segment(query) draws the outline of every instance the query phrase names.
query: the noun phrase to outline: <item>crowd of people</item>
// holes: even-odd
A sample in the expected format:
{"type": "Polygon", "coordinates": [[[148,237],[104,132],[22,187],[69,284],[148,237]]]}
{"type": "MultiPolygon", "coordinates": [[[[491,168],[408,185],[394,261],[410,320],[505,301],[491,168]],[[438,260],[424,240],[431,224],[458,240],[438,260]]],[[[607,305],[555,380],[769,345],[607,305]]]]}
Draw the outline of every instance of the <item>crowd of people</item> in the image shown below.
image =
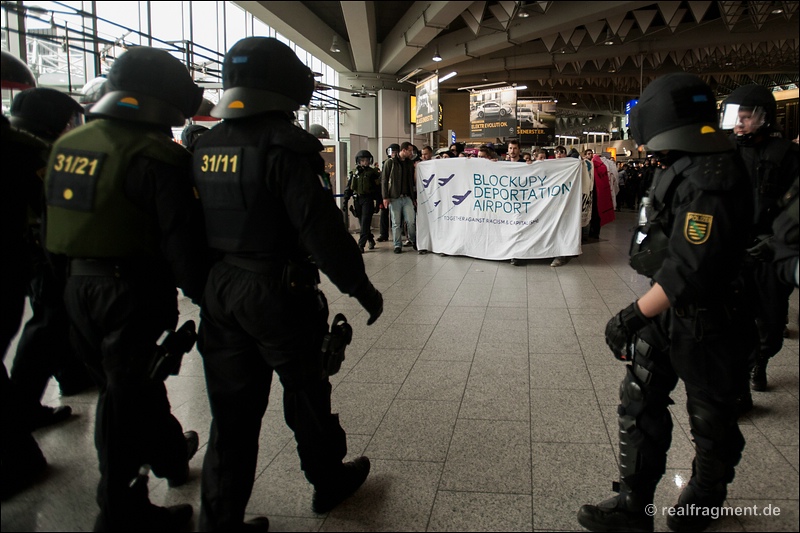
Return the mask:
{"type": "MultiPolygon", "coordinates": [[[[294,434],[302,471],[314,490],[310,506],[317,513],[327,513],[359,489],[371,471],[367,456],[345,462],[347,435],[332,410],[330,376],[337,371],[326,297],[319,289],[319,270],[367,311],[369,326],[383,314],[383,297],[368,278],[362,253],[391,238],[394,254],[417,248],[415,163],[466,154],[403,143],[391,145],[378,168],[370,151],[358,151],[346,188],[362,227],[357,240],[347,233],[326,181],[319,139],[293,125],[293,113],[311,100],[315,77],[290,48],[275,38],[247,37],[226,53],[222,70],[224,94],[211,113],[223,122],[206,131],[187,131],[187,149],[172,141],[169,127],[181,125],[198,110],[203,93],[179,61],[166,52],[144,46],[130,49],[113,63],[103,95],[78,127],[83,109],[58,94],[33,88],[18,94],[11,109],[12,123],[3,118],[3,148],[10,153],[2,232],[9,259],[3,282],[3,354],[19,328],[26,293],[34,303],[34,321],[57,339],[71,339],[56,362],[42,359],[34,380],[3,378],[3,498],[24,490],[48,465],[31,431],[70,415],[41,405],[42,379],[63,375],[62,387],[83,388],[88,378],[99,387],[95,431],[100,476],[96,530],[167,530],[185,528],[194,511],[189,503],[162,508],[150,502],[147,484],[150,472],[176,487],[188,482],[189,461],[199,448],[197,432],[184,430],[172,414],[160,364],[191,348],[195,339],[190,327],[189,343],[176,348],[160,337],[178,327],[177,287],[201,309],[197,345],[203,360],[212,419],[203,463],[199,529],[268,531],[267,516],[244,520],[255,477],[259,438],[274,372],[282,381],[284,419],[294,434]],[[380,236],[370,233],[375,206],[381,211],[380,236]],[[84,365],[67,373],[66,357],[79,358],[84,365]]],[[[750,391],[767,389],[767,361],[781,349],[789,295],[798,284],[798,146],[775,136],[776,110],[772,94],[757,85],[736,89],[726,101],[739,118],[731,138],[719,131],[713,91],[695,74],[667,74],[648,85],[632,113],[632,136],[656,155],[644,164],[619,164],[597,153],[556,147],[554,158],[577,157],[587,171],[581,224],[590,243],[621,208],[643,208],[631,249],[631,267],[652,281],[647,293],[620,311],[606,325],[605,340],[613,355],[626,363],[618,407],[620,448],[618,495],[578,510],[577,521],[591,531],[653,530],[653,516],[647,512],[665,468],[672,432],[669,395],[681,379],[685,383],[690,429],[696,446],[691,476],[674,507],[714,509],[722,506],[745,445],[736,418],[752,406],[750,391]]],[[[522,153],[516,140],[501,157],[487,144],[478,149],[479,158],[536,164],[547,152],[522,153]]],[[[667,522],[676,531],[706,529],[714,513],[674,513],[667,522]]],[[[551,265],[562,266],[571,258],[559,257],[551,265]]]]}

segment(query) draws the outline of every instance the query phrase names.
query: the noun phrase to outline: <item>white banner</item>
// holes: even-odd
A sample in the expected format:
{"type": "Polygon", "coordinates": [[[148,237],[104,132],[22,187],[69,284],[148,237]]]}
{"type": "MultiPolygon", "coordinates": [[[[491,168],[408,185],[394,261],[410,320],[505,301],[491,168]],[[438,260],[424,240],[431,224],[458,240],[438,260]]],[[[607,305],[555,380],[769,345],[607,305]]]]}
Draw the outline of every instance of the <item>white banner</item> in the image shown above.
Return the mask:
{"type": "Polygon", "coordinates": [[[552,159],[531,164],[493,161],[474,158],[455,158],[420,162],[416,168],[417,192],[417,248],[433,252],[495,260],[522,259],[541,259],[581,254],[581,229],[582,161],[574,158],[552,159]]]}

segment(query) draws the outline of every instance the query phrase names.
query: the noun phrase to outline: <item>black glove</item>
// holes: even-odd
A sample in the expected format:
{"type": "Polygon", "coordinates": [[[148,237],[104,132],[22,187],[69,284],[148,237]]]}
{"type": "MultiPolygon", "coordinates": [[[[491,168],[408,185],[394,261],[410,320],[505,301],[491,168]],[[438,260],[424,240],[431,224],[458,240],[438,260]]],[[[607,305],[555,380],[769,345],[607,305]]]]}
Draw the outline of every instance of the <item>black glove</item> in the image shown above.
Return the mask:
{"type": "Polygon", "coordinates": [[[650,319],[644,316],[640,310],[636,301],[614,316],[607,324],[605,334],[605,339],[607,344],[616,358],[623,361],[628,360],[628,346],[634,334],[650,322],[650,319]]]}
{"type": "Polygon", "coordinates": [[[353,190],[349,188],[346,188],[344,192],[344,195],[345,199],[350,199],[353,195],[353,190]]]}
{"type": "Polygon", "coordinates": [[[379,318],[383,311],[383,299],[381,293],[368,281],[357,293],[353,295],[369,314],[369,319],[366,325],[371,325],[379,318]]]}
{"type": "Polygon", "coordinates": [[[759,235],[755,240],[754,245],[747,249],[747,251],[751,257],[763,262],[772,262],[774,255],[774,249],[772,245],[773,235],[759,235]]]}

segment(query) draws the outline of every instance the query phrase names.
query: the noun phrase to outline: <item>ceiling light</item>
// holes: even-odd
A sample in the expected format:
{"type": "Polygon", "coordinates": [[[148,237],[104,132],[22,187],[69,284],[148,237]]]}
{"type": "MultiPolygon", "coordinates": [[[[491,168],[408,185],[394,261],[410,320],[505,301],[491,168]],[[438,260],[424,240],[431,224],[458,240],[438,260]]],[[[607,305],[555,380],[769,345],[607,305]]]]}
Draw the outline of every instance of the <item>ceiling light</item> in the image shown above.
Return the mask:
{"type": "Polygon", "coordinates": [[[531,15],[526,11],[521,11],[517,14],[518,18],[527,18],[531,15]]]}
{"type": "Polygon", "coordinates": [[[576,104],[577,106],[577,102],[572,102],[571,105],[575,106],[576,104]]]}
{"type": "Polygon", "coordinates": [[[484,74],[482,78],[483,83],[484,82],[488,82],[488,75],[484,74]]]}
{"type": "Polygon", "coordinates": [[[515,88],[517,91],[526,90],[527,88],[527,86],[526,85],[523,85],[519,86],[515,86],[515,88]]]}
{"type": "Polygon", "coordinates": [[[442,58],[439,53],[438,46],[436,48],[435,54],[432,58],[433,61],[438,62],[442,61],[442,58]]]}
{"type": "Polygon", "coordinates": [[[341,52],[341,45],[339,39],[337,35],[334,35],[330,49],[330,52],[334,53],[338,53],[341,52]]]}
{"type": "Polygon", "coordinates": [[[507,83],[502,81],[500,82],[493,82],[485,84],[476,85],[470,86],[460,87],[456,90],[468,90],[475,91],[475,89],[495,86],[500,85],[504,85],[507,83]]]}
{"type": "Polygon", "coordinates": [[[423,70],[422,68],[417,68],[403,77],[397,80],[399,84],[408,81],[413,77],[423,70]]]}
{"type": "Polygon", "coordinates": [[[457,72],[455,71],[452,72],[444,76],[439,78],[439,80],[438,80],[440,83],[452,78],[457,75],[457,72]]]}
{"type": "Polygon", "coordinates": [[[783,13],[783,9],[778,8],[771,11],[772,14],[781,14],[783,13]]]}

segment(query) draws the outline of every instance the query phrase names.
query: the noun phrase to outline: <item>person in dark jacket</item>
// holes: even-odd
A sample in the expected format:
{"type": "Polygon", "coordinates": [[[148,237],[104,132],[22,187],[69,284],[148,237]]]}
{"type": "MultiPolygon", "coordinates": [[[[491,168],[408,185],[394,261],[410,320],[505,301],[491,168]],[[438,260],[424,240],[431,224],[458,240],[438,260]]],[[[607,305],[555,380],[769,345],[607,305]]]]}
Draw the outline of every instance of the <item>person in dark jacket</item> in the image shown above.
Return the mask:
{"type": "Polygon", "coordinates": [[[104,96],[89,110],[94,120],[62,136],[54,145],[49,159],[45,187],[47,206],[46,249],[67,261],[65,301],[78,349],[100,387],[95,432],[101,475],[97,496],[100,512],[94,529],[130,531],[179,529],[189,523],[193,510],[189,504],[160,508],[149,501],[147,483],[148,464],[155,475],[167,478],[171,487],[184,484],[189,478],[188,462],[197,450],[200,441],[195,431],[184,432],[171,410],[164,381],[152,378],[149,369],[157,352],[157,343],[163,332],[176,329],[179,316],[176,285],[194,302],[199,302],[207,275],[207,257],[200,206],[192,190],[190,153],[173,141],[170,126],[182,125],[199,108],[203,90],[194,84],[185,66],[165,51],[143,46],[129,50],[116,59],[109,72],[104,96]]]}
{"type": "MultiPolygon", "coordinates": [[[[323,361],[322,342],[328,330],[328,308],[325,296],[318,288],[320,269],[341,291],[356,298],[368,313],[367,325],[374,323],[383,311],[383,298],[368,279],[358,247],[341,222],[341,213],[320,179],[324,171],[320,140],[291,123],[292,112],[309,103],[314,87],[314,76],[289,47],[273,38],[253,37],[240,40],[227,52],[223,64],[223,96],[211,115],[224,120],[199,139],[194,154],[194,177],[205,215],[208,243],[221,257],[213,266],[203,298],[198,344],[203,360],[212,415],[210,438],[203,466],[200,530],[231,531],[242,528],[255,476],[262,419],[267,408],[273,372],[277,373],[283,386],[283,407],[286,423],[294,432],[301,468],[314,489],[312,510],[325,514],[358,489],[367,477],[371,466],[366,456],[344,463],[347,448],[346,435],[331,407],[331,384],[323,361]]],[[[247,521],[250,529],[268,530],[266,516],[247,521]]]]}
{"type": "Polygon", "coordinates": [[[381,185],[384,208],[389,209],[391,213],[394,253],[402,253],[402,226],[404,221],[408,226],[408,235],[413,247],[416,251],[416,194],[415,171],[413,160],[414,148],[410,142],[404,142],[400,147],[399,153],[386,162],[381,173],[381,185]]]}

